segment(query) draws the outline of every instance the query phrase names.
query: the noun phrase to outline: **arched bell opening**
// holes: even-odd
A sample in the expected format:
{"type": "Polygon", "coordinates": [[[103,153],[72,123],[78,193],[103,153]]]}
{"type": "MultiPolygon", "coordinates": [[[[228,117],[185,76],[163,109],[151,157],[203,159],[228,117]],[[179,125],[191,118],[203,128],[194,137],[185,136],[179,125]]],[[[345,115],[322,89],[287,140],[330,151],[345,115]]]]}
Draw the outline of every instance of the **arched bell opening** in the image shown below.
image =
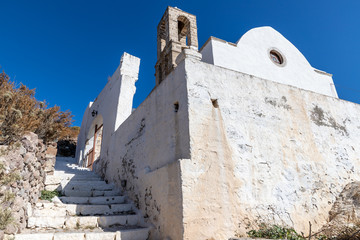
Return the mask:
{"type": "Polygon", "coordinates": [[[177,20],[178,20],[178,40],[181,44],[182,47],[187,47],[191,45],[190,26],[190,21],[184,16],[179,16],[177,20]]]}

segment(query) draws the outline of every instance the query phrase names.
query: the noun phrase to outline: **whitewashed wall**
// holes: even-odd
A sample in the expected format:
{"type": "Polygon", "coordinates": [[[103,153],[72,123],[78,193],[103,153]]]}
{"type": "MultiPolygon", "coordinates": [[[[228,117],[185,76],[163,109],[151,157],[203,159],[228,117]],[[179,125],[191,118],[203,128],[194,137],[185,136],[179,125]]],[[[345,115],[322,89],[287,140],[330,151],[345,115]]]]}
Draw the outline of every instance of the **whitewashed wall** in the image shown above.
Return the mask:
{"type": "MultiPolygon", "coordinates": [[[[184,60],[179,56],[177,68],[160,84],[151,93],[139,107],[130,115],[134,89],[132,83],[137,78],[131,77],[127,90],[110,81],[95,102],[87,108],[79,139],[83,139],[94,120],[88,115],[96,108],[103,117],[105,127],[105,116],[112,116],[108,129],[104,128],[104,138],[100,160],[95,163],[95,170],[109,181],[124,189],[143,214],[147,223],[153,224],[150,239],[226,239],[238,233],[244,234],[261,222],[293,226],[299,231],[307,232],[308,222],[312,222],[315,231],[325,222],[336,197],[347,183],[360,180],[360,150],[358,144],[360,140],[360,106],[337,98],[335,89],[331,90],[332,79],[329,75],[316,73],[302,55],[284,38],[272,29],[264,29],[271,34],[286,47],[277,46],[286,56],[288,69],[280,72],[267,56],[263,72],[257,68],[249,68],[250,74],[234,66],[235,72],[226,60],[227,56],[236,62],[237,55],[230,56],[225,49],[221,60],[216,47],[206,48],[217,41],[212,39],[203,50],[204,62],[197,60],[195,55],[184,60]],[[123,102],[107,101],[107,96],[126,96],[123,102]],[[294,60],[299,61],[298,67],[292,66],[294,60]],[[112,88],[122,90],[110,94],[112,88]],[[257,77],[263,74],[271,80],[257,77]],[[309,81],[319,88],[314,90],[309,81]],[[179,106],[177,113],[174,104],[179,106]]],[[[119,72],[123,83],[125,74],[120,68],[119,72]]],[[[254,54],[261,54],[253,47],[254,54]]]]}
{"type": "Polygon", "coordinates": [[[201,52],[203,56],[203,61],[212,64],[269,80],[293,86],[330,96],[337,97],[337,93],[332,80],[332,75],[318,70],[314,69],[298,49],[278,32],[270,27],[261,27],[252,29],[243,35],[236,44],[226,42],[226,41],[211,37],[203,47],[201,52]],[[286,60],[284,66],[279,66],[273,63],[270,59],[269,53],[272,48],[279,51],[286,60]]]}
{"type": "Polygon", "coordinates": [[[181,240],[183,235],[182,218],[182,202],[180,170],[179,159],[189,158],[189,123],[187,107],[188,103],[185,76],[184,65],[180,64],[161,84],[157,86],[138,108],[122,123],[113,136],[109,145],[103,146],[103,151],[107,153],[100,161],[96,163],[95,170],[102,175],[109,181],[121,187],[122,180],[126,180],[126,187],[122,188],[135,203],[142,213],[146,221],[155,227],[151,230],[151,239],[164,239],[169,236],[172,240],[181,240]],[[180,107],[175,112],[175,102],[180,107]]]}
{"type": "MultiPolygon", "coordinates": [[[[135,93],[135,83],[138,78],[140,59],[129,54],[124,53],[121,59],[121,63],[113,75],[108,81],[104,88],[95,100],[89,104],[84,114],[78,139],[76,153],[76,158],[81,165],[89,148],[85,148],[85,142],[94,135],[95,128],[95,124],[99,126],[103,123],[103,132],[102,145],[106,146],[110,144],[112,134],[131,113],[132,109],[133,97],[135,93]],[[93,117],[92,114],[93,110],[97,111],[97,115],[93,117]]],[[[101,158],[105,152],[101,151],[101,158]]]]}
{"type": "Polygon", "coordinates": [[[186,59],[185,70],[187,78],[189,109],[191,159],[181,161],[184,226],[184,239],[227,239],[236,232],[243,234],[261,222],[276,223],[295,227],[299,231],[308,232],[308,221],[312,222],[314,232],[325,223],[330,209],[336,198],[346,184],[360,179],[360,106],[350,102],[262,79],[198,61],[186,59]],[[214,107],[212,103],[216,99],[219,108],[214,107]]]}

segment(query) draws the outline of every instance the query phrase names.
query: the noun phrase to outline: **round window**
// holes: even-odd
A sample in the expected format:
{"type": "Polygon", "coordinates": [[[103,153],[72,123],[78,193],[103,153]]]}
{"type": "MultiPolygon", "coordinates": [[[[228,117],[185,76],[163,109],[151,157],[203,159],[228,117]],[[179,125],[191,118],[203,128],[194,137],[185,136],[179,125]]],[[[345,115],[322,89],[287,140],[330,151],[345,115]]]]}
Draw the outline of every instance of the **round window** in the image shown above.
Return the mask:
{"type": "Polygon", "coordinates": [[[270,58],[272,61],[273,62],[277,65],[283,65],[284,63],[284,59],[282,55],[277,51],[275,50],[271,50],[269,54],[270,56],[270,58]]]}

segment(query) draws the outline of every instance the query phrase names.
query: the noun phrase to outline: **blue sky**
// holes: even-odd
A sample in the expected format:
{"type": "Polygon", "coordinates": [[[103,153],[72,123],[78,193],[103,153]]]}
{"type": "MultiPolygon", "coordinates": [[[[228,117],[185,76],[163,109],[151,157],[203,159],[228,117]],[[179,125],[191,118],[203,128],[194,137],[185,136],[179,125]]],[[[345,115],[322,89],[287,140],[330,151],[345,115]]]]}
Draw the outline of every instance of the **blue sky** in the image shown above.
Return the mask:
{"type": "Polygon", "coordinates": [[[276,29],[295,45],[304,55],[313,67],[333,74],[333,78],[340,98],[360,104],[360,0],[342,1],[333,0],[275,1],[270,0],[198,1],[167,1],[163,0],[145,1],[92,1],[60,0],[42,1],[0,0],[0,27],[1,31],[0,44],[0,66],[14,81],[23,83],[31,88],[36,88],[36,99],[45,100],[51,105],[60,105],[62,110],[70,110],[75,116],[74,125],[80,126],[83,112],[89,102],[96,97],[119,64],[122,53],[126,52],[141,58],[140,73],[134,103],[135,108],[145,99],[155,85],[154,68],[156,60],[156,27],[168,5],[178,7],[197,16],[198,28],[199,46],[203,45],[211,35],[235,43],[244,33],[252,28],[262,26],[270,26],[276,29]]]}

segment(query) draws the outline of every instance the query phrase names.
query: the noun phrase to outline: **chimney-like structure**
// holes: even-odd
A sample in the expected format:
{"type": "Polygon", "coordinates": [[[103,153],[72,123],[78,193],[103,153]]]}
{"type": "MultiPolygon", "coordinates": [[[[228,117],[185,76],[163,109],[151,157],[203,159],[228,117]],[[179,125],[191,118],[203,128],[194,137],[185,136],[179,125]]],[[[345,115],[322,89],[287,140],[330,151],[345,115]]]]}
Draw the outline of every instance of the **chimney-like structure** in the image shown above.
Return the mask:
{"type": "Polygon", "coordinates": [[[198,42],[197,31],[196,16],[185,12],[177,8],[174,8],[169,6],[166,10],[157,28],[157,62],[155,66],[156,85],[159,85],[166,77],[176,66],[176,60],[177,56],[181,53],[183,49],[188,48],[198,50],[198,42]]]}

